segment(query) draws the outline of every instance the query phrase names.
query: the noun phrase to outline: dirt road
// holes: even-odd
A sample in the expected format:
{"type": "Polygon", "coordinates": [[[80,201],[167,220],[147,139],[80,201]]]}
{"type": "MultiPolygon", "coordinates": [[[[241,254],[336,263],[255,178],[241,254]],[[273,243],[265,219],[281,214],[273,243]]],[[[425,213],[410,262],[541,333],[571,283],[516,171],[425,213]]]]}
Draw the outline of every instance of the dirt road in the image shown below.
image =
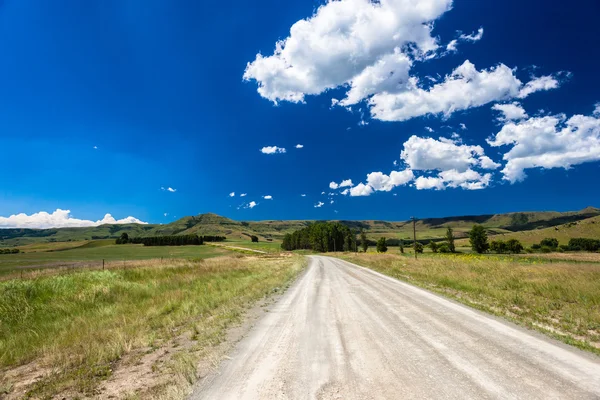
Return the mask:
{"type": "Polygon", "coordinates": [[[396,280],[333,258],[313,256],[306,272],[256,325],[215,373],[199,382],[191,399],[485,399],[489,398],[516,399],[600,399],[600,358],[580,351],[396,280]]]}

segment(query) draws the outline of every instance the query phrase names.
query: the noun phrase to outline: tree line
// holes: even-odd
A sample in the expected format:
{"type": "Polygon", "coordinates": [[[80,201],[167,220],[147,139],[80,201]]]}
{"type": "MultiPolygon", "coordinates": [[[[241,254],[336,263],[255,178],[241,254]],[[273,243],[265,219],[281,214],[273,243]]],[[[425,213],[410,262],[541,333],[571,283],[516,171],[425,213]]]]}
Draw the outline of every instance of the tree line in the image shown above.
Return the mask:
{"type": "Polygon", "coordinates": [[[207,235],[203,236],[195,235],[169,235],[165,236],[143,237],[130,238],[127,233],[122,233],[120,237],[116,240],[116,244],[142,244],[145,246],[174,246],[197,245],[202,245],[207,242],[221,242],[227,239],[223,236],[207,235]]]}
{"type": "Polygon", "coordinates": [[[280,248],[289,251],[303,249],[308,249],[319,252],[331,252],[354,251],[357,245],[355,235],[348,227],[338,222],[315,222],[300,230],[290,233],[285,234],[280,248]]]}
{"type": "Polygon", "coordinates": [[[18,249],[10,249],[6,248],[8,249],[0,249],[0,254],[16,254],[20,253],[20,250],[18,249]]]}
{"type": "MultiPolygon", "coordinates": [[[[472,249],[478,253],[485,253],[489,251],[500,254],[518,254],[525,250],[524,246],[516,239],[510,239],[506,241],[500,240],[494,240],[488,243],[488,237],[484,227],[480,225],[475,225],[469,233],[469,237],[472,249]]],[[[544,238],[537,244],[533,244],[531,248],[525,249],[529,252],[541,251],[541,252],[570,251],[582,251],[595,252],[600,251],[600,240],[588,238],[571,238],[567,245],[560,245],[556,238],[544,238]]]]}

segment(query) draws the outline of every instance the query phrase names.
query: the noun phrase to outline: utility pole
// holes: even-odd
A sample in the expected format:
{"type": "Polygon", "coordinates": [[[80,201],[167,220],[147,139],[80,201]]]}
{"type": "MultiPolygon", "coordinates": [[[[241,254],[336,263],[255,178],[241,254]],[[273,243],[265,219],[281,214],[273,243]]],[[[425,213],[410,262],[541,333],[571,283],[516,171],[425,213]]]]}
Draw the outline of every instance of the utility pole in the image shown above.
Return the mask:
{"type": "Polygon", "coordinates": [[[411,217],[411,219],[413,223],[413,242],[414,254],[416,260],[417,258],[417,250],[416,231],[416,219],[415,217],[411,217]]]}

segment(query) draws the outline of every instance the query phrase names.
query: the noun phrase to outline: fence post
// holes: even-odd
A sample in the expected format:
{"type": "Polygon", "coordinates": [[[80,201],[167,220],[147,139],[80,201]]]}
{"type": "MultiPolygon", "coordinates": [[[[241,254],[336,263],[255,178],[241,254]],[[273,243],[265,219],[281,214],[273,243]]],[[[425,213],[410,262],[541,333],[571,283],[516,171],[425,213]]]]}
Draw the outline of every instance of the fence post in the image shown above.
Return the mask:
{"type": "Polygon", "coordinates": [[[102,259],[102,270],[106,269],[105,268],[105,261],[106,260],[102,259]]]}

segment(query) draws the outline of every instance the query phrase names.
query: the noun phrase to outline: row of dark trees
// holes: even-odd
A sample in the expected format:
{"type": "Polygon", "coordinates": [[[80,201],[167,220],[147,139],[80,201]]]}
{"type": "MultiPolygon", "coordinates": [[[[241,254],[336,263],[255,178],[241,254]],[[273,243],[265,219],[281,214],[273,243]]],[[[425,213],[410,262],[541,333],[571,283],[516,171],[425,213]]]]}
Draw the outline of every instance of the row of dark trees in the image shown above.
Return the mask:
{"type": "MultiPolygon", "coordinates": [[[[496,240],[489,243],[486,231],[484,227],[480,225],[475,225],[469,233],[469,237],[472,249],[478,253],[484,253],[489,251],[500,254],[506,253],[515,254],[521,253],[524,249],[523,245],[516,239],[510,239],[506,241],[496,240]]],[[[568,245],[560,245],[556,238],[543,238],[539,244],[534,244],[526,251],[540,251],[544,252],[565,251],[581,251],[596,252],[600,251],[600,240],[588,238],[574,238],[570,239],[568,245]]]]}
{"type": "Polygon", "coordinates": [[[290,250],[308,249],[320,252],[331,252],[354,251],[356,248],[356,243],[355,234],[346,226],[338,222],[315,222],[300,230],[285,235],[281,246],[283,250],[292,251],[290,250]]]}
{"type": "Polygon", "coordinates": [[[0,254],[16,254],[20,253],[20,250],[18,249],[0,249],[0,254]]]}

